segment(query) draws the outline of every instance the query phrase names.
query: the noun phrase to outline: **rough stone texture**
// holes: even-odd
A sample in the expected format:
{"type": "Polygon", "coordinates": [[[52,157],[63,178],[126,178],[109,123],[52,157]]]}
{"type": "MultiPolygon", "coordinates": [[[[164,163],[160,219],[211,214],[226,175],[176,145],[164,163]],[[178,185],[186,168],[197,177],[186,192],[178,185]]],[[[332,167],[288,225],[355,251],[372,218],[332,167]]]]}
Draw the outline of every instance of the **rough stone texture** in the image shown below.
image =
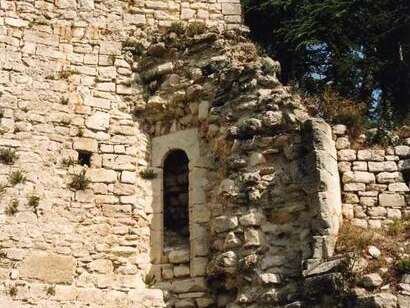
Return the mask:
{"type": "MultiPolygon", "coordinates": [[[[311,207],[317,216],[313,218],[313,244],[314,248],[313,259],[321,259],[333,256],[334,247],[341,222],[342,208],[340,185],[335,144],[332,139],[332,131],[330,126],[323,121],[317,120],[308,120],[306,124],[305,142],[309,144],[311,152],[307,155],[308,159],[306,164],[311,166],[309,172],[313,178],[307,180],[315,184],[308,187],[308,192],[311,196],[311,207]]],[[[359,174],[359,178],[363,177],[359,174]]]]}
{"type": "Polygon", "coordinates": [[[45,283],[56,284],[56,283],[63,284],[70,284],[73,282],[76,266],[74,257],[54,254],[43,252],[38,252],[34,251],[26,256],[19,269],[21,277],[35,279],[45,283]]]}
{"type": "MultiPolygon", "coordinates": [[[[138,175],[148,166],[149,138],[131,113],[137,101],[142,101],[141,88],[131,86],[135,76],[134,70],[126,60],[123,45],[132,32],[139,32],[147,26],[169,26],[176,21],[190,22],[198,20],[221,29],[238,28],[241,24],[240,0],[180,1],[140,1],[80,0],[24,1],[1,1],[0,9],[0,148],[14,148],[20,157],[14,165],[0,165],[0,186],[7,185],[0,201],[1,209],[0,246],[7,259],[1,265],[2,286],[0,300],[13,303],[0,306],[17,307],[25,302],[40,307],[96,306],[113,307],[163,307],[162,291],[146,289],[142,280],[151,270],[149,251],[151,215],[148,204],[153,197],[150,183],[138,175]],[[90,182],[86,190],[77,192],[69,188],[69,182],[84,169],[90,182]],[[7,184],[9,172],[21,169],[28,180],[14,187],[7,184]],[[75,163],[79,154],[78,150],[91,154],[89,168],[75,163]],[[5,215],[5,210],[15,198],[19,202],[15,216],[5,215]],[[13,284],[19,285],[15,301],[3,298],[13,284]],[[47,284],[57,284],[55,297],[46,296],[47,284]],[[27,205],[31,195],[39,196],[39,204],[34,208],[27,205]],[[19,270],[19,276],[8,274],[15,269],[19,270]]],[[[206,113],[202,104],[201,115],[206,113]]]]}
{"type": "MultiPolygon", "coordinates": [[[[394,148],[388,148],[384,150],[378,149],[365,149],[356,150],[348,148],[344,148],[338,151],[339,165],[339,171],[343,184],[342,190],[343,200],[343,217],[358,226],[366,228],[379,228],[390,223],[392,219],[399,219],[406,216],[409,210],[410,203],[410,198],[409,187],[410,183],[406,182],[405,174],[406,170],[410,170],[410,164],[408,168],[403,164],[408,156],[408,145],[401,145],[394,148]],[[350,164],[346,164],[346,160],[353,159],[350,164]],[[352,158],[357,156],[357,160],[352,158]],[[361,205],[354,207],[358,203],[361,205]]],[[[343,133],[343,125],[335,125],[333,129],[334,140],[344,137],[348,137],[343,133]]]]}
{"type": "MultiPolygon", "coordinates": [[[[267,57],[260,57],[242,29],[239,0],[180,1],[104,1],[85,0],[31,1],[0,1],[0,110],[0,148],[15,149],[19,157],[14,164],[0,164],[1,204],[0,246],[2,254],[0,306],[79,307],[165,307],[163,293],[171,307],[271,307],[276,306],[299,307],[295,285],[304,270],[313,270],[315,262],[331,257],[342,215],[361,226],[372,226],[406,214],[408,197],[403,171],[410,169],[408,145],[391,150],[353,150],[343,125],[334,127],[336,138],[333,142],[330,127],[322,121],[309,118],[298,98],[279,83],[280,64],[267,57]],[[190,157],[190,247],[182,251],[164,252],[162,242],[162,162],[167,151],[180,147],[190,157]],[[193,31],[203,31],[191,21],[198,20],[211,27],[203,33],[189,35],[167,30],[172,23],[181,20],[193,31]],[[13,186],[8,183],[10,172],[23,170],[27,182],[13,186]],[[71,183],[81,174],[85,175],[87,187],[77,191],[71,183]],[[17,213],[8,216],[13,201],[18,200],[17,213]],[[55,296],[46,295],[46,290],[55,283],[55,296]],[[344,190],[342,206],[338,167],[344,190]],[[154,180],[142,176],[152,168],[154,180]],[[17,296],[10,298],[12,286],[17,286],[17,296]],[[32,204],[32,196],[39,196],[39,205],[32,204]],[[286,289],[286,296],[278,296],[286,289]]],[[[338,282],[337,276],[329,275],[322,283],[323,289],[338,282]]],[[[312,279],[311,290],[315,292],[316,280],[312,279]]]]}

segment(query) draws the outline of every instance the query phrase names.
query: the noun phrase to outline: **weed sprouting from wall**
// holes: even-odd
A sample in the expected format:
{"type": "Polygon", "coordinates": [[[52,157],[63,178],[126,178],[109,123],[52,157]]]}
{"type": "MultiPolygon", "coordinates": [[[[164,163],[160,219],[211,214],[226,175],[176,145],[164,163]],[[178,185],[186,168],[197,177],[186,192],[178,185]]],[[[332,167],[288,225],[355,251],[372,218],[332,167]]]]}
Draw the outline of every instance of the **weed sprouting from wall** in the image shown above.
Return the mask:
{"type": "Polygon", "coordinates": [[[26,180],[26,178],[24,174],[21,170],[14,170],[9,176],[9,183],[13,186],[18,185],[16,184],[24,183],[26,180]]]}
{"type": "Polygon", "coordinates": [[[69,187],[73,189],[74,190],[86,190],[90,183],[90,180],[86,177],[85,170],[83,170],[78,174],[73,175],[70,184],[69,182],[69,187]]]}
{"type": "Polygon", "coordinates": [[[5,149],[0,149],[0,162],[6,164],[10,165],[15,163],[15,162],[18,158],[19,157],[15,150],[7,148],[5,149]]]}
{"type": "Polygon", "coordinates": [[[154,179],[158,176],[156,172],[152,169],[147,169],[140,171],[140,176],[144,179],[151,180],[149,179],[154,179]]]}
{"type": "Polygon", "coordinates": [[[18,207],[19,203],[18,200],[15,199],[10,202],[10,203],[6,208],[5,210],[5,214],[8,216],[14,216],[18,211],[18,207]]]}

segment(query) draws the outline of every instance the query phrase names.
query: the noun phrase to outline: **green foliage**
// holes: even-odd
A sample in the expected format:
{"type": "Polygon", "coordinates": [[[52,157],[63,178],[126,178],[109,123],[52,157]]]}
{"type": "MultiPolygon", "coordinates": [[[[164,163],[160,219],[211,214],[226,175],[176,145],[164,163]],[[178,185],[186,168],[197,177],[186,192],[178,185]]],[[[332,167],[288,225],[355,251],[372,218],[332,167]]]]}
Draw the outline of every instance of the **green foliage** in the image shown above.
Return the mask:
{"type": "Polygon", "coordinates": [[[75,190],[84,190],[89,186],[90,182],[90,180],[86,177],[85,172],[85,170],[82,170],[79,174],[73,175],[70,184],[69,182],[69,187],[75,190]]]}
{"type": "Polygon", "coordinates": [[[5,210],[5,214],[9,216],[14,216],[18,211],[18,207],[19,203],[18,200],[15,199],[10,202],[10,203],[6,208],[5,210]]]}
{"type": "Polygon", "coordinates": [[[78,130],[77,135],[79,137],[83,137],[84,135],[84,129],[80,127],[78,130]]]}
{"type": "Polygon", "coordinates": [[[306,94],[320,94],[329,84],[345,98],[366,103],[369,111],[378,118],[384,117],[384,106],[391,104],[395,119],[405,117],[410,111],[410,36],[410,2],[406,0],[289,0],[242,0],[245,10],[245,20],[251,29],[251,35],[275,58],[280,61],[282,68],[282,80],[285,84],[293,82],[306,94]]]}
{"type": "Polygon", "coordinates": [[[206,25],[202,22],[195,21],[190,23],[189,23],[186,28],[186,35],[190,37],[192,37],[196,35],[204,34],[206,30],[206,25]]]}
{"type": "Polygon", "coordinates": [[[173,32],[179,35],[183,35],[184,34],[186,30],[185,25],[181,22],[173,22],[169,28],[169,32],[173,32]]]}
{"type": "Polygon", "coordinates": [[[26,178],[21,170],[14,170],[9,176],[9,183],[13,186],[14,186],[20,183],[24,183],[26,180],[26,178]]]}
{"type": "Polygon", "coordinates": [[[7,186],[6,184],[0,184],[0,196],[6,192],[7,186]]]}
{"type": "Polygon", "coordinates": [[[123,44],[123,48],[130,51],[134,56],[140,56],[144,54],[145,50],[145,48],[143,44],[135,38],[133,37],[129,37],[123,44]]]}
{"type": "Polygon", "coordinates": [[[331,123],[336,124],[343,124],[347,126],[349,134],[353,139],[359,136],[363,131],[367,123],[365,115],[366,111],[366,105],[344,98],[334,89],[330,87],[325,87],[322,93],[305,98],[305,104],[310,112],[313,115],[322,117],[331,123]]]}
{"type": "Polygon", "coordinates": [[[32,195],[29,197],[28,204],[29,206],[34,208],[35,210],[39,205],[40,197],[36,195],[32,195]]]}
{"type": "Polygon", "coordinates": [[[155,179],[157,177],[157,173],[152,169],[147,169],[140,171],[140,176],[144,179],[155,179]]]}
{"type": "Polygon", "coordinates": [[[8,292],[9,296],[13,297],[17,296],[18,290],[16,286],[10,286],[8,290],[8,292]]]}
{"type": "Polygon", "coordinates": [[[410,217],[402,219],[393,219],[392,224],[391,222],[388,226],[387,233],[392,236],[398,236],[402,234],[410,233],[410,217]]]}
{"type": "Polygon", "coordinates": [[[4,149],[0,149],[0,162],[2,163],[11,165],[12,164],[18,159],[18,155],[17,155],[16,151],[8,148],[4,149]]]}
{"type": "Polygon", "coordinates": [[[46,289],[46,294],[49,296],[54,296],[56,293],[55,287],[53,284],[52,286],[48,286],[46,289]]]}
{"type": "Polygon", "coordinates": [[[156,279],[154,275],[150,273],[146,274],[143,280],[147,287],[150,288],[154,286],[156,282],[156,279]]]}
{"type": "Polygon", "coordinates": [[[397,262],[396,266],[397,268],[401,273],[410,274],[410,258],[407,257],[407,258],[402,259],[397,262]]]}

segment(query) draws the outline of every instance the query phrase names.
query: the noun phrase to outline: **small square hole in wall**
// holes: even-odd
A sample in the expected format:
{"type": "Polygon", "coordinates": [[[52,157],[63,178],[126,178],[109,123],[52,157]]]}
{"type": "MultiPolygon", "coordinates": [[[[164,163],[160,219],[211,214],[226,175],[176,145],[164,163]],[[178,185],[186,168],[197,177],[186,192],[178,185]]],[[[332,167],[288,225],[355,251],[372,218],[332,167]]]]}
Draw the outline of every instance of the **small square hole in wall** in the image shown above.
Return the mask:
{"type": "Polygon", "coordinates": [[[83,151],[78,151],[78,163],[83,166],[85,165],[90,167],[91,163],[91,152],[83,151]]]}

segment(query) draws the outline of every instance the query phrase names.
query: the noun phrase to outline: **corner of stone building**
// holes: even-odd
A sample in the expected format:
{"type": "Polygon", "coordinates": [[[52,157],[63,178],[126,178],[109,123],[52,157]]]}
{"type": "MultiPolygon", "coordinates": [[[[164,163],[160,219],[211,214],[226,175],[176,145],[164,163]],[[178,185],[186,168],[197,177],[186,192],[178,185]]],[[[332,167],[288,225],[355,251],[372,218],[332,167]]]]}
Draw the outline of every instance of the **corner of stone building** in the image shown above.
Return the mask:
{"type": "Polygon", "coordinates": [[[306,154],[305,163],[308,175],[305,180],[305,188],[309,198],[312,217],[311,225],[312,235],[313,254],[311,258],[307,260],[307,268],[333,256],[338,233],[340,227],[342,222],[342,205],[339,173],[335,143],[332,138],[332,130],[330,125],[326,123],[323,119],[314,118],[306,121],[303,126],[302,134],[307,153],[306,154]]]}

